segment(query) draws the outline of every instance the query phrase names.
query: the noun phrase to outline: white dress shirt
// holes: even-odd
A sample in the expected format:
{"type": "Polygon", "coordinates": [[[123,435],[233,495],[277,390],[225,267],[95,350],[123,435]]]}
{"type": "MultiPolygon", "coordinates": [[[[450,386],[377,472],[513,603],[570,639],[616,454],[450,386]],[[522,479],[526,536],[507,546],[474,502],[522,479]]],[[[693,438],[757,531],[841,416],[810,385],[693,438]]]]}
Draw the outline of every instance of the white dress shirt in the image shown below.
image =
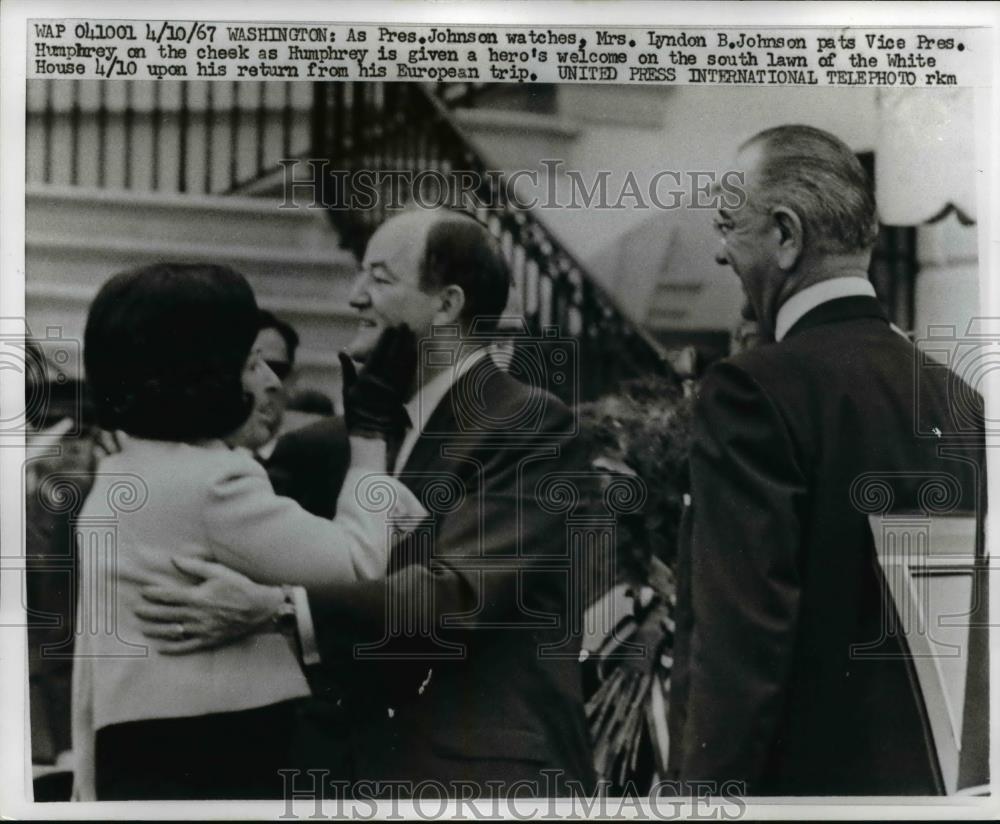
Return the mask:
{"type": "Polygon", "coordinates": [[[789,298],[779,309],[775,324],[775,340],[780,342],[797,322],[809,312],[821,304],[840,298],[858,296],[877,297],[874,288],[869,279],[859,276],[845,276],[822,281],[806,288],[789,298]]]}
{"type": "MultiPolygon", "coordinates": [[[[397,476],[405,465],[417,441],[423,432],[430,417],[459,378],[490,354],[490,347],[482,347],[468,353],[454,368],[441,371],[421,387],[405,406],[412,425],[405,434],[393,466],[388,468],[391,475],[397,476]]],[[[302,659],[305,666],[321,663],[306,588],[296,586],[293,590],[293,598],[302,659]]]]}
{"type": "Polygon", "coordinates": [[[412,425],[405,434],[393,467],[388,468],[391,474],[398,475],[406,463],[417,441],[423,432],[430,417],[455,383],[490,353],[488,347],[481,347],[466,354],[461,362],[450,369],[444,370],[436,375],[420,388],[405,406],[412,425]]]}

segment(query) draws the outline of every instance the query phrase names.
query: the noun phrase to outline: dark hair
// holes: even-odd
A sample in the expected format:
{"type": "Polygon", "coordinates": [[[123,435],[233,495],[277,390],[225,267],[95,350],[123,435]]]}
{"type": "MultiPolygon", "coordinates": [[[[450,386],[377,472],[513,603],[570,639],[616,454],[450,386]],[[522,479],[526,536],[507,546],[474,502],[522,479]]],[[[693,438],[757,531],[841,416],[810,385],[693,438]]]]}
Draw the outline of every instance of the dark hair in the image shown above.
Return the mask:
{"type": "Polygon", "coordinates": [[[875,242],[877,231],[876,209],[870,182],[859,161],[847,145],[833,135],[813,127],[801,125],[785,125],[763,131],[751,138],[744,146],[760,144],[764,150],[760,167],[759,194],[765,208],[781,204],[793,209],[802,221],[807,240],[818,250],[830,253],[850,253],[869,250],[875,242]]]}
{"type": "Polygon", "coordinates": [[[273,329],[279,333],[285,342],[288,353],[290,365],[294,365],[297,348],[300,343],[300,339],[294,328],[287,322],[278,318],[271,312],[267,310],[260,310],[258,314],[258,332],[267,329],[273,329]]]}
{"type": "Polygon", "coordinates": [[[239,427],[251,412],[252,399],[243,389],[241,375],[258,330],[258,311],[253,292],[243,276],[228,267],[210,264],[161,263],[118,274],[102,285],[90,308],[84,337],[84,362],[100,425],[141,437],[163,440],[188,441],[225,436],[239,427]]]}
{"type": "Polygon", "coordinates": [[[506,307],[510,285],[509,269],[498,242],[487,228],[470,215],[459,212],[446,212],[428,229],[420,278],[421,289],[440,288],[449,285],[456,285],[462,288],[466,299],[461,318],[467,325],[478,318],[489,318],[491,327],[506,307]]]}

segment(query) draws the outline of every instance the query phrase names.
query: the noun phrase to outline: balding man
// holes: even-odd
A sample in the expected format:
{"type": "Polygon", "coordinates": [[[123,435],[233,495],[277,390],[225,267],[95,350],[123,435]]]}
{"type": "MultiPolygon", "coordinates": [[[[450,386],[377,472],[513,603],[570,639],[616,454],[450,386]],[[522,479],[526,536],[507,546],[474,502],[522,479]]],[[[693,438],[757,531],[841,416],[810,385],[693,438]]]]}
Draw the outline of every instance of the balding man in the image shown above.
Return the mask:
{"type": "MultiPolygon", "coordinates": [[[[363,362],[383,329],[405,323],[434,350],[421,361],[418,382],[406,407],[410,425],[389,468],[418,495],[432,515],[392,550],[388,579],[369,586],[312,588],[307,610],[297,606],[299,625],[312,623],[321,660],[349,690],[343,702],[349,716],[338,734],[349,765],[336,764],[334,778],[346,778],[359,793],[546,796],[592,787],[593,773],[578,667],[579,638],[568,636],[582,606],[570,596],[564,524],[537,502],[539,480],[565,467],[572,420],[568,408],[540,387],[525,385],[497,367],[488,351],[490,325],[506,308],[510,277],[498,243],[483,226],[464,214],[419,210],[387,221],[371,238],[349,301],[358,314],[358,330],[347,351],[354,360],[363,362]],[[529,410],[531,427],[515,425],[529,410]]],[[[268,618],[261,610],[274,595],[229,572],[206,566],[202,585],[173,595],[190,635],[208,645],[244,633],[268,618]]],[[[289,436],[292,450],[324,461],[330,478],[340,477],[335,423],[322,423],[289,436]]],[[[332,504],[338,496],[324,484],[323,497],[332,504]]],[[[298,791],[309,786],[309,775],[295,781],[298,791]]]]}
{"type": "Polygon", "coordinates": [[[691,463],[691,503],[679,552],[678,614],[671,716],[673,766],[683,781],[743,782],[752,795],[881,795],[941,793],[942,786],[905,640],[891,631],[893,608],[877,563],[866,512],[852,501],[852,484],[872,472],[892,488],[897,510],[923,510],[917,491],[924,481],[946,472],[961,490],[957,508],[975,510],[978,478],[974,465],[946,458],[943,444],[957,444],[982,465],[982,430],[964,439],[949,400],[960,381],[940,368],[916,374],[916,348],[889,325],[866,274],[877,230],[874,200],[862,167],[845,144],[826,132],[803,126],[784,126],[762,132],[743,145],[734,167],[745,172],[746,203],[739,209],[718,211],[719,261],[735,270],[759,324],[764,344],[711,367],[700,386],[691,463]]]}

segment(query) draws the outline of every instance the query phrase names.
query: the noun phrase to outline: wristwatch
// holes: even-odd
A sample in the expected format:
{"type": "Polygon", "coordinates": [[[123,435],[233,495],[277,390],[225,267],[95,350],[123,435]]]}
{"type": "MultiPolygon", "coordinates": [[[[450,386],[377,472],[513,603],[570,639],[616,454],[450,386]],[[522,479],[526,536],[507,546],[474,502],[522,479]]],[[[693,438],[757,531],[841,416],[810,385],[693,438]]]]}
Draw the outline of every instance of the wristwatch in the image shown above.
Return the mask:
{"type": "Polygon", "coordinates": [[[271,616],[270,620],[275,630],[284,634],[290,633],[294,633],[296,629],[296,614],[292,590],[290,586],[282,584],[281,588],[283,596],[283,601],[271,616]]]}

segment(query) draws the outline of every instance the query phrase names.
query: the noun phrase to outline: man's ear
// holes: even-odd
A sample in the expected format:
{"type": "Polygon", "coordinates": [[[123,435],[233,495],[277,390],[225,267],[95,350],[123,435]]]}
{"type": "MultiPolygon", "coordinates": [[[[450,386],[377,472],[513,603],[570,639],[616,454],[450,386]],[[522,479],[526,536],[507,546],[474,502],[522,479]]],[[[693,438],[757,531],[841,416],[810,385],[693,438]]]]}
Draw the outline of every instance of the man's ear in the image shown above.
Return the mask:
{"type": "Polygon", "coordinates": [[[771,211],[779,236],[779,244],[777,261],[780,268],[785,271],[793,269],[801,256],[804,246],[804,228],[798,215],[792,210],[778,205],[771,211]]]}
{"type": "Polygon", "coordinates": [[[454,283],[443,288],[439,293],[440,306],[439,311],[441,317],[439,323],[459,323],[466,303],[466,298],[463,288],[454,283]]]}

